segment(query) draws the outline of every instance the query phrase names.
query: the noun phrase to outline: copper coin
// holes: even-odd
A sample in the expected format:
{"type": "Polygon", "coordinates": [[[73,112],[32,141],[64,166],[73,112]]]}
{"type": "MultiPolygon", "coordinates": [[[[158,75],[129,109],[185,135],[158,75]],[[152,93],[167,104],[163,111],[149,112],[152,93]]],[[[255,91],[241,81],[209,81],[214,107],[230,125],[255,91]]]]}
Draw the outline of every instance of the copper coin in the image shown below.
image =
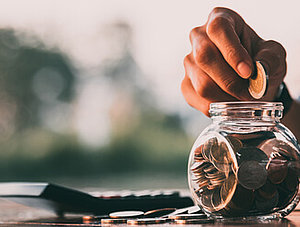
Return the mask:
{"type": "Polygon", "coordinates": [[[229,163],[229,152],[227,146],[224,142],[219,143],[221,144],[213,144],[215,145],[211,147],[211,154],[210,156],[213,161],[218,163],[227,164],[229,163]]]}
{"type": "Polygon", "coordinates": [[[256,62],[256,73],[252,76],[249,79],[249,85],[248,90],[252,97],[256,99],[259,99],[263,97],[266,92],[267,88],[268,81],[268,77],[266,71],[261,62],[257,61],[256,62]]]}
{"type": "Polygon", "coordinates": [[[204,168],[203,171],[206,173],[212,173],[216,172],[216,168],[212,165],[214,164],[209,163],[209,165],[204,168]]]}
{"type": "Polygon", "coordinates": [[[280,156],[278,156],[270,159],[266,167],[268,175],[268,179],[274,184],[280,184],[286,178],[288,171],[288,162],[284,157],[280,156]]]}
{"type": "Polygon", "coordinates": [[[241,185],[247,189],[253,190],[257,189],[261,187],[266,183],[267,179],[267,172],[265,168],[257,161],[244,161],[239,168],[237,174],[238,181],[241,185]]]}
{"type": "MultiPolygon", "coordinates": [[[[185,207],[187,208],[176,209],[175,211],[168,215],[169,216],[175,216],[181,214],[187,214],[189,209],[191,208],[189,207],[185,207]]],[[[194,207],[193,205],[192,207],[194,207]]]]}
{"type": "Polygon", "coordinates": [[[189,224],[203,224],[212,223],[215,221],[212,219],[188,219],[186,220],[174,220],[174,224],[186,225],[189,224]]]}
{"type": "Polygon", "coordinates": [[[249,190],[238,184],[230,202],[228,205],[228,207],[234,210],[239,211],[249,211],[252,207],[254,200],[254,194],[253,190],[249,190]]]}
{"type": "Polygon", "coordinates": [[[210,179],[221,179],[226,178],[225,174],[224,173],[219,171],[216,171],[212,173],[206,173],[206,177],[210,179]]]}
{"type": "Polygon", "coordinates": [[[213,208],[217,211],[223,208],[224,207],[220,206],[222,203],[221,197],[220,188],[216,188],[213,192],[212,197],[212,201],[211,201],[213,208]]]}
{"type": "Polygon", "coordinates": [[[168,219],[162,218],[144,218],[140,219],[137,219],[127,220],[127,224],[130,225],[144,225],[155,224],[159,224],[166,223],[166,220],[168,219]]]}
{"type": "Polygon", "coordinates": [[[277,191],[277,189],[276,185],[275,185],[268,180],[267,181],[265,185],[264,185],[255,192],[262,198],[265,199],[269,199],[273,198],[277,191]]]}
{"type": "Polygon", "coordinates": [[[220,194],[222,203],[225,205],[230,201],[233,195],[236,188],[237,180],[234,174],[231,174],[225,181],[220,190],[220,194]]]}
{"type": "Polygon", "coordinates": [[[272,198],[266,199],[262,197],[258,194],[256,194],[255,199],[255,206],[257,210],[262,211],[270,211],[276,207],[279,201],[279,195],[277,189],[275,193],[272,198]]]}
{"type": "Polygon", "coordinates": [[[211,212],[213,208],[212,201],[212,195],[213,191],[211,190],[207,190],[203,192],[200,199],[201,199],[201,203],[202,207],[205,207],[203,208],[210,210],[211,212]]]}
{"type": "Polygon", "coordinates": [[[201,145],[194,150],[194,155],[198,157],[202,157],[202,154],[203,144],[201,145]]]}
{"type": "Polygon", "coordinates": [[[209,161],[210,159],[211,148],[213,145],[218,143],[216,138],[210,138],[209,140],[205,142],[203,146],[202,153],[203,158],[209,161]]]}
{"type": "Polygon", "coordinates": [[[289,169],[286,177],[282,183],[279,185],[283,187],[290,192],[294,192],[297,191],[299,184],[299,180],[297,175],[293,170],[289,169]]]}
{"type": "Polygon", "coordinates": [[[239,165],[240,164],[245,161],[249,161],[251,160],[256,161],[264,165],[265,165],[268,163],[268,159],[269,159],[267,155],[260,149],[255,147],[245,147],[240,149],[239,149],[236,155],[237,155],[237,160],[239,165]]]}
{"type": "Polygon", "coordinates": [[[202,163],[198,162],[195,162],[191,165],[190,169],[193,171],[195,171],[201,168],[202,163]]]}
{"type": "Polygon", "coordinates": [[[101,224],[123,224],[127,223],[127,219],[118,218],[114,218],[112,219],[101,219],[101,224]]]}
{"type": "Polygon", "coordinates": [[[226,138],[229,142],[231,145],[234,152],[236,152],[243,147],[243,143],[237,138],[233,136],[226,136],[226,138]]]}
{"type": "Polygon", "coordinates": [[[182,214],[171,216],[169,216],[170,219],[175,220],[180,220],[195,219],[206,219],[207,217],[207,215],[203,213],[201,214],[182,214]]]}
{"type": "Polygon", "coordinates": [[[290,161],[297,160],[299,161],[299,158],[297,149],[292,145],[288,143],[278,139],[274,138],[270,139],[269,139],[263,142],[259,147],[262,150],[269,156],[278,156],[278,154],[281,156],[285,157],[286,159],[290,161]]]}

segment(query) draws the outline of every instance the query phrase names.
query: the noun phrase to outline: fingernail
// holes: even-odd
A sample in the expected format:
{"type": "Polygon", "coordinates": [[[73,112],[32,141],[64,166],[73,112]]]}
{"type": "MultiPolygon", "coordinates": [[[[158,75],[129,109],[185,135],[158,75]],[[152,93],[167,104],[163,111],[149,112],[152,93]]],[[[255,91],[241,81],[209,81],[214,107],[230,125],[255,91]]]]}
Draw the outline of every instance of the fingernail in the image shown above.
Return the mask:
{"type": "Polygon", "coordinates": [[[251,68],[248,64],[244,62],[240,62],[237,67],[238,72],[240,75],[241,76],[246,79],[250,77],[252,73],[252,69],[251,68]]]}

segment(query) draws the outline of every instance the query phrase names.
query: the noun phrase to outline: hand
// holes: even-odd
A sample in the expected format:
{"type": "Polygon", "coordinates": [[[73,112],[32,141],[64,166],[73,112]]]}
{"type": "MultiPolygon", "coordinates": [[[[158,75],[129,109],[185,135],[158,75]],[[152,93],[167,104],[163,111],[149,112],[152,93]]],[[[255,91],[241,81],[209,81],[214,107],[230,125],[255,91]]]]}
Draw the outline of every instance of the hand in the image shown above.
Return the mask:
{"type": "Polygon", "coordinates": [[[182,82],[181,89],[186,100],[190,105],[208,115],[209,105],[212,102],[222,101],[253,100],[248,91],[248,79],[254,71],[254,61],[261,61],[265,68],[269,77],[268,86],[266,94],[261,100],[270,101],[274,100],[278,87],[281,83],[286,73],[286,54],[284,48],[277,42],[271,40],[267,41],[260,38],[244,21],[240,15],[230,9],[222,8],[215,8],[210,14],[205,25],[193,29],[190,34],[190,39],[193,51],[184,58],[185,76],[182,82]]]}

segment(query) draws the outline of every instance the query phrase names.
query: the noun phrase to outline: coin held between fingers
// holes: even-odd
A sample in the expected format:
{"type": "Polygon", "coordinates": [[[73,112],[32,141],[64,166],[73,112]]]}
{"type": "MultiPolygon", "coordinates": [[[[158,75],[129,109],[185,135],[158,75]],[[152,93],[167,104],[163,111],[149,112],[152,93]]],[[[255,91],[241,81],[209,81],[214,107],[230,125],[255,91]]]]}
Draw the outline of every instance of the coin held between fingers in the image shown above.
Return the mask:
{"type": "Polygon", "coordinates": [[[256,73],[252,76],[249,79],[249,83],[248,90],[250,94],[253,98],[258,99],[262,98],[265,94],[267,89],[268,81],[268,76],[264,67],[262,63],[258,61],[256,61],[256,73]]]}

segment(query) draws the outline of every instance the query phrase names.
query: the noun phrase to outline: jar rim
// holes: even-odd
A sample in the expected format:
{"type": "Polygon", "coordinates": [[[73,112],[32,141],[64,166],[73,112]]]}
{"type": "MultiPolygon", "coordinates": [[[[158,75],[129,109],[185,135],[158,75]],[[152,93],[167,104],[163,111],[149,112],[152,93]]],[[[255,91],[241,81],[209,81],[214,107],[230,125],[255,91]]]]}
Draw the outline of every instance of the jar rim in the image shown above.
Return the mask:
{"type": "Polygon", "coordinates": [[[261,108],[275,108],[278,110],[283,110],[283,104],[280,102],[275,102],[257,101],[231,101],[229,102],[215,102],[210,104],[210,111],[216,109],[224,109],[224,108],[228,109],[231,108],[229,109],[252,108],[256,108],[254,107],[261,108]]]}
{"type": "Polygon", "coordinates": [[[228,102],[216,102],[210,104],[209,113],[212,119],[223,117],[239,119],[250,119],[248,118],[256,119],[271,120],[271,121],[275,120],[277,121],[282,118],[283,104],[280,102],[253,101],[252,101],[232,101],[228,102]]]}

